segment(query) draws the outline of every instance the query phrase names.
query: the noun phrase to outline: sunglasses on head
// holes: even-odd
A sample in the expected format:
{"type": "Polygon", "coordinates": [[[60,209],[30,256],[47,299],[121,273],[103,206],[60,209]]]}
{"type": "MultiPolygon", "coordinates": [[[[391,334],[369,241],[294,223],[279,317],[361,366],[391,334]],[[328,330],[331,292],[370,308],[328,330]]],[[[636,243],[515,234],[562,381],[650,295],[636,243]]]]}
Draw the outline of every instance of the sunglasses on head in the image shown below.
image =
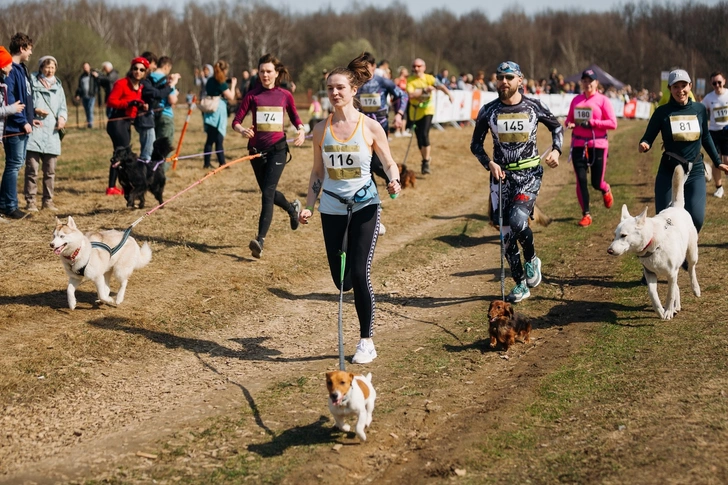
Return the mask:
{"type": "Polygon", "coordinates": [[[500,74],[495,76],[498,81],[503,81],[504,79],[510,81],[514,80],[516,76],[513,74],[500,74]]]}
{"type": "Polygon", "coordinates": [[[142,67],[134,67],[133,66],[132,71],[135,71],[142,72],[142,73],[146,71],[146,68],[142,67]]]}
{"type": "Polygon", "coordinates": [[[721,81],[713,81],[712,84],[714,86],[719,86],[723,84],[723,82],[721,81]]]}

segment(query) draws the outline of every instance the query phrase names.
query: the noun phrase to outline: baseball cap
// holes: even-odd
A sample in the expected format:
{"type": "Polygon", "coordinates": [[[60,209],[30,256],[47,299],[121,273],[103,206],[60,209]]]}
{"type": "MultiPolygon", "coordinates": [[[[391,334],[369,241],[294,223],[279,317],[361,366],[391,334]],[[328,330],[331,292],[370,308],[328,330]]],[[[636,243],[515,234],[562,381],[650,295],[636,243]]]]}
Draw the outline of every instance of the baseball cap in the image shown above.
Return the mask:
{"type": "Polygon", "coordinates": [[[496,74],[514,74],[519,77],[523,77],[522,72],[521,74],[520,66],[516,63],[512,61],[504,61],[498,65],[496,70],[496,74]]]}
{"type": "Polygon", "coordinates": [[[669,73],[668,80],[668,86],[672,86],[674,83],[682,81],[689,83],[691,83],[691,79],[686,71],[682,69],[675,69],[669,73]]]}
{"type": "Polygon", "coordinates": [[[598,78],[594,70],[592,69],[587,69],[582,72],[581,79],[585,78],[585,77],[590,79],[593,80],[597,80],[598,78]]]}

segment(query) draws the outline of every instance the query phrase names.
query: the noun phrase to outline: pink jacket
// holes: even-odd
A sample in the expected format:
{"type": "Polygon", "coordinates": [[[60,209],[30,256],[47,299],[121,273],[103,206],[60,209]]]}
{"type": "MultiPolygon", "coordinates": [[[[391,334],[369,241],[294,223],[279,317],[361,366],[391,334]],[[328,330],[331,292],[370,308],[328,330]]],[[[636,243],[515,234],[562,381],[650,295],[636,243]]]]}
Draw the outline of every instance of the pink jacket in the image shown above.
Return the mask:
{"type": "Polygon", "coordinates": [[[604,148],[608,148],[607,130],[614,130],[617,126],[617,120],[611,102],[605,95],[598,93],[594,93],[591,97],[587,98],[584,94],[579,94],[572,100],[566,120],[565,125],[572,123],[576,124],[573,130],[572,137],[572,147],[582,147],[587,143],[589,147],[604,148]],[[589,122],[591,127],[587,128],[579,125],[583,120],[582,116],[589,114],[589,122]]]}

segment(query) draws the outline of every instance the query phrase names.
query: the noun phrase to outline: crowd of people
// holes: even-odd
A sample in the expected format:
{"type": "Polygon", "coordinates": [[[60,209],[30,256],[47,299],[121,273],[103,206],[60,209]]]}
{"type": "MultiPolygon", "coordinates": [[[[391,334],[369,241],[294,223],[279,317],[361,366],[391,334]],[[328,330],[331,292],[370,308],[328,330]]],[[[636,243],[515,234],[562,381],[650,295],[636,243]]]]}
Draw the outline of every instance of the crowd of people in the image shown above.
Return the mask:
{"type": "MultiPolygon", "coordinates": [[[[322,72],[321,88],[326,94],[315,97],[312,104],[313,161],[305,208],[298,200],[290,201],[276,188],[290,156],[284,117],[297,129],[293,144],[301,147],[308,131],[300,118],[292,94],[296,88],[284,63],[269,53],[260,58],[255,70],[243,72],[240,80],[230,76],[230,66],[223,58],[194,72],[199,92],[188,94],[188,103],[198,98],[206,135],[203,168],[209,168],[214,153],[220,167],[226,163],[223,143],[232,112],[232,131],[247,139],[251,166],[261,193],[261,207],[257,231],[249,245],[252,257],[261,258],[276,205],[287,213],[292,231],[312,220],[315,204],[319,202],[325,250],[334,284],[342,291],[353,289],[361,336],[352,361],[363,365],[378,356],[372,340],[375,309],[370,273],[377,237],[384,233],[375,174],[384,179],[388,193],[394,197],[400,192],[400,172],[389,150],[389,121],[393,114],[393,133],[401,133],[410,128],[421,155],[421,174],[432,172],[429,132],[435,110],[433,93],[439,90],[453,100],[451,89],[477,89],[497,92],[498,97],[478,110],[470,151],[490,174],[491,214],[499,213],[503,248],[515,285],[505,299],[514,303],[530,297],[530,290],[540,285],[542,266],[528,221],[533,212],[543,176],[543,162],[553,168],[559,167],[565,129],[572,130],[570,154],[576,178],[576,195],[583,214],[577,225],[591,226],[589,185],[600,192],[605,207],[611,208],[615,199],[605,178],[608,150],[607,132],[618,127],[609,92],[600,88],[598,73],[589,68],[582,72],[578,89],[563,123],[537,98],[526,96],[536,84],[525,78],[517,62],[503,61],[492,75],[450,77],[447,71],[429,75],[423,58],[415,58],[410,70],[401,66],[394,80],[388,62],[365,52],[345,66],[322,72]],[[550,150],[539,156],[536,140],[538,123],[547,127],[553,136],[550,150]],[[490,132],[494,148],[489,156],[483,143],[490,132]]],[[[65,90],[55,75],[59,62],[51,55],[42,56],[33,72],[27,67],[33,51],[33,40],[20,32],[11,38],[8,50],[0,46],[0,126],[6,159],[0,190],[1,220],[25,218],[28,212],[38,211],[38,171],[43,170],[41,209],[57,211],[53,198],[55,169],[68,116],[65,90]],[[25,166],[25,212],[18,207],[17,180],[20,167],[25,166]]],[[[704,222],[706,198],[702,147],[711,158],[717,198],[723,196],[722,173],[728,172],[728,98],[723,72],[711,73],[712,92],[700,102],[693,100],[691,79],[686,71],[676,68],[668,75],[669,101],[656,109],[639,144],[639,153],[648,151],[659,133],[665,148],[655,182],[655,199],[658,212],[670,203],[671,173],[678,163],[686,169],[685,206],[699,232],[704,222]]],[[[181,75],[172,72],[172,58],[145,52],[131,60],[126,75],[121,79],[108,61],[98,72],[85,62],[73,99],[84,105],[87,128],[94,127],[93,108],[100,90],[104,90],[108,119],[106,128],[114,150],[130,149],[133,125],[141,146],[139,162],[149,163],[156,138],[174,139],[174,106],[179,100],[177,86],[181,75]]],[[[548,81],[537,85],[548,93],[572,89],[554,69],[548,81]]],[[[117,168],[111,164],[106,195],[117,195],[117,168]]]]}

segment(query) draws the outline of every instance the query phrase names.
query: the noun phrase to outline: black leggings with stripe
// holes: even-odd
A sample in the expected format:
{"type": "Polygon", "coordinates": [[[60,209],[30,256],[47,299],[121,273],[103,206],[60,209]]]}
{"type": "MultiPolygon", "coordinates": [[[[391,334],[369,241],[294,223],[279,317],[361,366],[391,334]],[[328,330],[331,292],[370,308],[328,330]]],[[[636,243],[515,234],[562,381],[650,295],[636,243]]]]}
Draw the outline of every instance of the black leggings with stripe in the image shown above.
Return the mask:
{"type": "MultiPolygon", "coordinates": [[[[375,312],[375,306],[374,295],[370,277],[371,265],[378,235],[379,211],[379,204],[373,204],[353,213],[348,232],[348,246],[346,250],[346,263],[344,277],[344,292],[353,288],[356,309],[360,325],[360,338],[371,338],[373,334],[373,324],[375,312]]],[[[321,220],[327,256],[332,277],[337,289],[340,289],[341,277],[341,260],[340,251],[346,227],[347,215],[339,215],[321,214],[321,220]]]]}

